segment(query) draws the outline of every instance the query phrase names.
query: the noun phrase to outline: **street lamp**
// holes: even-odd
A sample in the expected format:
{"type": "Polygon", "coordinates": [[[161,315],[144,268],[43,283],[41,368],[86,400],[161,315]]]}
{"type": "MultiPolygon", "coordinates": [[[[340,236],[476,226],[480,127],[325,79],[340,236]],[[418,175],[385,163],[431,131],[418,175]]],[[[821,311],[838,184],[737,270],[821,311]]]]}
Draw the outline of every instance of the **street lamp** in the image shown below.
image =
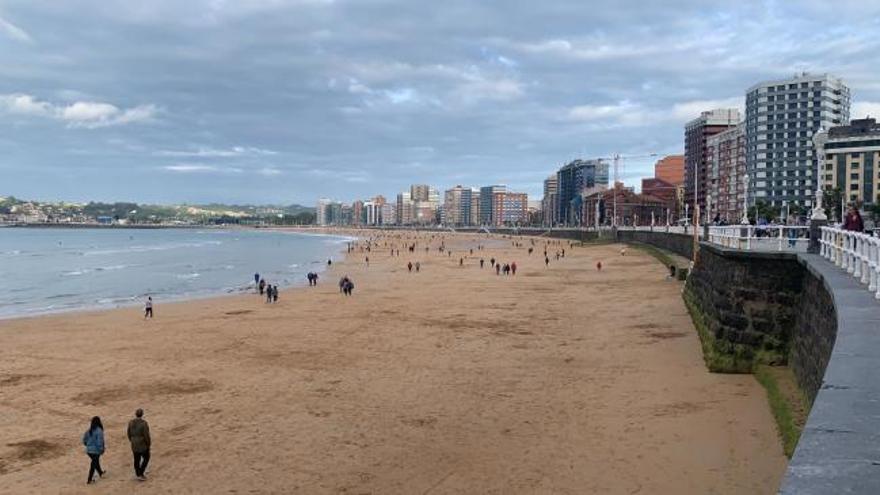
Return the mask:
{"type": "Polygon", "coordinates": [[[828,138],[827,133],[820,121],[820,127],[813,136],[812,140],[815,148],[817,165],[816,170],[816,199],[814,208],[811,217],[812,220],[828,220],[822,204],[823,196],[821,177],[822,169],[825,163],[825,144],[828,138]]]}

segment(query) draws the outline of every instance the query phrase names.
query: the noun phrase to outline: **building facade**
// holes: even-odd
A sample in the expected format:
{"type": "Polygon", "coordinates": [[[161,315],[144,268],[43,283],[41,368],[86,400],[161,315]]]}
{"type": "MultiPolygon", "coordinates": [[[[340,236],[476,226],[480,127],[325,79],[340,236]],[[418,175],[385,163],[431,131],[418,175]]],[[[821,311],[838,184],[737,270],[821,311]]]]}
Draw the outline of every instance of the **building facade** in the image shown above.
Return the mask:
{"type": "Polygon", "coordinates": [[[745,125],[741,124],[710,137],[707,141],[708,167],[708,175],[709,179],[706,218],[712,220],[716,218],[730,224],[739,223],[744,209],[747,177],[746,172],[746,159],[745,148],[746,144],[745,125]]]}
{"type": "Polygon", "coordinates": [[[557,222],[557,217],[558,183],[557,176],[555,173],[544,180],[543,197],[541,205],[542,215],[542,226],[554,226],[557,222]]]}
{"type": "Polygon", "coordinates": [[[397,225],[411,225],[413,222],[413,202],[411,198],[411,193],[407,192],[402,192],[397,195],[396,212],[395,216],[397,225]]]}
{"type": "Polygon", "coordinates": [[[317,201],[316,207],[316,224],[319,226],[325,226],[330,225],[330,208],[331,200],[326,198],[322,198],[317,201]]]}
{"type": "Polygon", "coordinates": [[[654,177],[670,184],[677,186],[683,186],[685,178],[685,159],[684,155],[669,155],[662,158],[655,163],[654,172],[654,177]]]}
{"type": "Polygon", "coordinates": [[[445,191],[443,207],[443,224],[451,226],[466,226],[471,225],[472,215],[471,209],[473,205],[473,189],[458,185],[445,191]]]}
{"type": "Polygon", "coordinates": [[[658,223],[665,225],[667,221],[671,224],[679,217],[678,213],[680,192],[682,187],[674,185],[660,178],[655,177],[653,178],[642,178],[641,191],[643,195],[652,197],[657,199],[663,203],[665,210],[661,218],[657,219],[658,223]]]}
{"type": "Polygon", "coordinates": [[[685,160],[684,164],[685,174],[685,200],[689,206],[690,212],[694,212],[694,206],[698,204],[705,213],[706,199],[709,185],[707,141],[709,137],[735,126],[740,122],[740,112],[735,109],[716,109],[703,112],[699,117],[688,122],[685,126],[685,160]]]}
{"type": "Polygon", "coordinates": [[[495,219],[493,215],[495,211],[495,204],[496,194],[506,192],[506,186],[502,185],[493,185],[489,186],[480,187],[479,225],[495,225],[495,219]]]}
{"type": "Polygon", "coordinates": [[[506,225],[511,226],[525,225],[528,221],[528,197],[526,193],[520,193],[504,191],[495,192],[492,204],[493,211],[491,217],[491,224],[495,226],[502,226],[506,225]]]}
{"type": "Polygon", "coordinates": [[[568,225],[581,225],[581,212],[582,192],[590,188],[608,186],[608,164],[600,160],[583,160],[577,159],[563,166],[557,173],[556,222],[568,225]]]}
{"type": "Polygon", "coordinates": [[[795,204],[807,207],[812,205],[817,184],[815,152],[812,141],[813,134],[822,128],[828,129],[848,122],[850,110],[850,90],[840,79],[827,74],[813,75],[805,73],[788,79],[762,82],[748,89],[746,97],[746,163],[749,180],[748,192],[750,205],[759,200],[775,206],[795,204]]]}
{"type": "Polygon", "coordinates": [[[824,190],[839,188],[845,203],[854,203],[861,205],[878,203],[880,190],[880,125],[872,118],[853,120],[849,125],[834,127],[828,130],[827,140],[824,145],[825,153],[825,162],[820,169],[820,179],[824,190]]]}
{"type": "Polygon", "coordinates": [[[623,187],[622,183],[617,183],[613,189],[595,189],[584,194],[582,205],[582,216],[584,220],[584,225],[610,225],[615,224],[621,226],[644,225],[651,225],[652,218],[655,224],[665,223],[667,214],[666,205],[662,199],[647,194],[636,194],[631,188],[623,187]],[[616,214],[617,221],[613,222],[612,217],[616,214]]]}

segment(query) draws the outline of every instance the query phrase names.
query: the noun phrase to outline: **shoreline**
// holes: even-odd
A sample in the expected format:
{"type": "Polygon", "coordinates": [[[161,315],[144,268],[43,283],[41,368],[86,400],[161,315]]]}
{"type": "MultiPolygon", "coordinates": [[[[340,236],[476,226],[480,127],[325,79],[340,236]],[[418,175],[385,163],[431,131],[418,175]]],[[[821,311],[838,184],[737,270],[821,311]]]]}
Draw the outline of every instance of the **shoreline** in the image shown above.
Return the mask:
{"type": "MultiPolygon", "coordinates": [[[[96,303],[51,310],[41,310],[30,313],[8,314],[0,314],[0,323],[19,320],[72,314],[75,315],[118,310],[125,310],[142,306],[147,295],[154,297],[154,304],[175,304],[196,301],[231,298],[253,294],[254,285],[249,281],[238,287],[227,287],[207,290],[199,293],[181,294],[169,294],[165,296],[155,293],[145,294],[130,302],[116,302],[104,304],[96,303]]],[[[356,236],[338,233],[303,231],[292,229],[260,229],[268,231],[283,233],[294,233],[307,236],[335,238],[339,239],[339,249],[329,249],[327,255],[337,263],[336,256],[341,256],[341,261],[345,260],[347,244],[359,240],[356,236]]],[[[285,290],[299,288],[307,286],[304,279],[285,285],[278,284],[280,289],[285,290]]],[[[319,262],[317,273],[322,274],[327,270],[326,260],[319,262]]],[[[234,229],[212,229],[216,230],[236,230],[234,229]]]]}

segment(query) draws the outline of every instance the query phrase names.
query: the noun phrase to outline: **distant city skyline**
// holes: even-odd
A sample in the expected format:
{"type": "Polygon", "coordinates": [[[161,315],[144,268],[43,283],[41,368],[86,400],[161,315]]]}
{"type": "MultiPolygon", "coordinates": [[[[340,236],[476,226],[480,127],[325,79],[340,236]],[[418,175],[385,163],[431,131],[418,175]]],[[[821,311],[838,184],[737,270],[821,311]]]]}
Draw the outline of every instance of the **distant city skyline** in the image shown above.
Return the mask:
{"type": "MultiPolygon", "coordinates": [[[[880,41],[874,35],[880,5],[853,1],[745,2],[680,0],[656,5],[627,0],[597,7],[571,0],[544,5],[519,1],[487,5],[456,1],[431,3],[294,0],[153,2],[3,0],[0,11],[0,194],[38,200],[125,201],[160,204],[185,203],[315,204],[321,196],[349,202],[382,194],[391,199],[414,184],[428,184],[442,191],[459,184],[469,187],[502,184],[540,200],[546,178],[570,161],[613,155],[682,154],[684,124],[715,108],[737,108],[745,115],[745,91],[760,81],[788,78],[802,71],[839,76],[852,91],[852,119],[880,115],[880,81],[872,71],[880,41]]],[[[638,188],[641,178],[652,176],[655,157],[627,161],[620,176],[626,185],[638,188]]]]}

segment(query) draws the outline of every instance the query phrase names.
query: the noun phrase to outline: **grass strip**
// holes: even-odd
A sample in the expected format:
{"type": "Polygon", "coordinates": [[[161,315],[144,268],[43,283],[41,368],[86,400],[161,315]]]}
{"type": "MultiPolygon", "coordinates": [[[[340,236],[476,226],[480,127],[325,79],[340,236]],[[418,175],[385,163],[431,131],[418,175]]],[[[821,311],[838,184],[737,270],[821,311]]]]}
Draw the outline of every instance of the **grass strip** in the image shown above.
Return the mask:
{"type": "Polygon", "coordinates": [[[765,388],[772,413],[776,422],[783,445],[784,452],[787,457],[791,458],[799,439],[805,418],[805,414],[803,404],[793,404],[793,401],[803,400],[795,394],[788,394],[783,393],[779,382],[769,366],[759,365],[754,368],[754,375],[757,381],[765,388]]]}

